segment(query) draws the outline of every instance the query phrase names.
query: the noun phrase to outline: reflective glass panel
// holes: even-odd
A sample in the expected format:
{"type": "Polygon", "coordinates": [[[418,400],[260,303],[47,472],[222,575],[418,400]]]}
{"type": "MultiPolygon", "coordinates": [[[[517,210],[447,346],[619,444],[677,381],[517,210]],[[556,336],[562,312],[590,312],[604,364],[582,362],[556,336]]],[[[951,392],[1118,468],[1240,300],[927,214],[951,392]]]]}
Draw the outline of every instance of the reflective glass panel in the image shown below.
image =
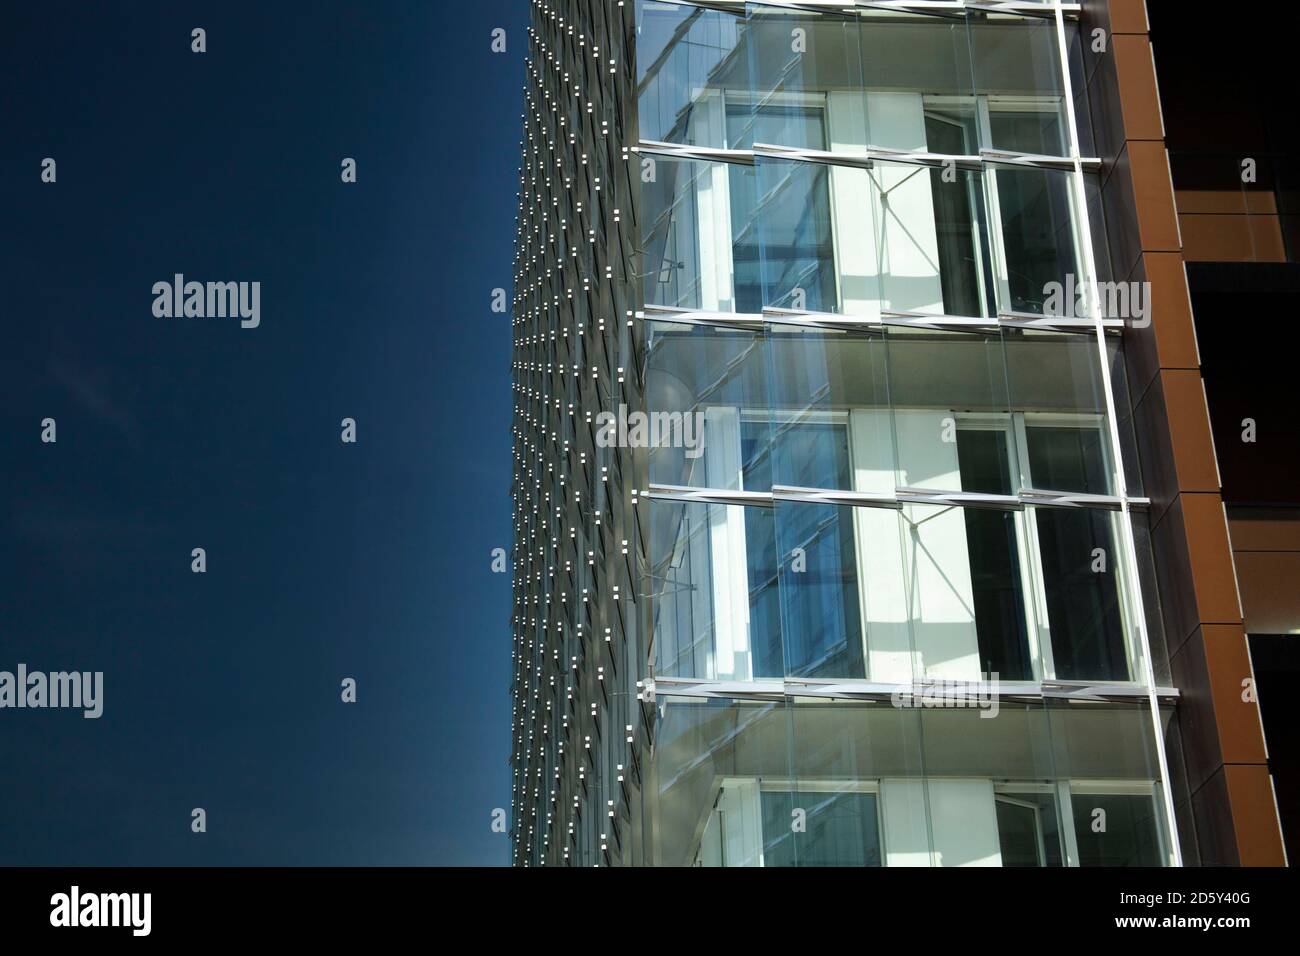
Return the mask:
{"type": "Polygon", "coordinates": [[[817,866],[858,867],[883,865],[878,819],[878,796],[872,792],[824,790],[790,790],[766,788],[760,791],[763,820],[764,866],[817,866]],[[799,830],[791,824],[798,821],[799,830]]]}
{"type": "Polygon", "coordinates": [[[656,743],[646,775],[655,798],[650,804],[651,861],[658,866],[763,866],[766,846],[774,836],[764,831],[764,810],[759,781],[790,781],[790,726],[785,703],[661,696],[656,699],[654,736],[656,743]]]}
{"type": "MultiPolygon", "coordinates": [[[[753,470],[752,457],[766,454],[767,393],[764,342],[760,333],[723,327],[664,322],[646,322],[646,416],[641,425],[640,443],[648,449],[650,483],[730,490],[769,490],[768,478],[753,470]]],[[[626,444],[637,442],[636,417],[624,410],[628,425],[615,421],[626,444]]]]}
{"type": "Polygon", "coordinates": [[[726,90],[747,89],[747,61],[744,45],[746,23],[743,15],[651,0],[638,0],[636,8],[637,107],[640,139],[724,148],[728,146],[723,109],[726,90]]]}
{"type": "MultiPolygon", "coordinates": [[[[777,501],[774,511],[778,545],[780,549],[781,626],[784,633],[785,675],[804,678],[865,678],[860,593],[862,575],[854,507],[777,501]]],[[[824,442],[836,443],[834,436],[819,438],[824,442]]]]}
{"type": "Polygon", "coordinates": [[[656,674],[667,677],[746,681],[782,675],[781,633],[777,590],[776,549],[770,543],[772,532],[771,519],[754,513],[766,509],[653,498],[649,503],[652,536],[650,579],[653,618],[656,674]]]}
{"type": "Polygon", "coordinates": [[[745,293],[759,284],[757,242],[751,225],[754,167],[645,154],[640,186],[642,235],[640,262],[645,304],[725,312],[736,311],[737,287],[752,301],[752,293],[745,293]]]}

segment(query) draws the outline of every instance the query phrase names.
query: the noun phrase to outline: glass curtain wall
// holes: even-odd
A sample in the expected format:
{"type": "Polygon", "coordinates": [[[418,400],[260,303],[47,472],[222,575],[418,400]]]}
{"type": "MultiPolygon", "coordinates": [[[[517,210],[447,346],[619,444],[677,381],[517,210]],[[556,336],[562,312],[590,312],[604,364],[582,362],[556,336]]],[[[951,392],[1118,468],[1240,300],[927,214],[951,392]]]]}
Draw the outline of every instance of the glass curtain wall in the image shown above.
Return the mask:
{"type": "Polygon", "coordinates": [[[1168,865],[1180,860],[1169,809],[1176,799],[1160,748],[1172,720],[1171,694],[1152,685],[1168,671],[1149,586],[1153,578],[1118,334],[1057,320],[1096,318],[1068,310],[1105,241],[1097,216],[1088,217],[1091,131],[1070,128],[1078,52],[1077,24],[1048,15],[862,10],[816,12],[753,4],[728,10],[642,0],[637,3],[645,399],[651,418],[699,425],[695,448],[657,440],[649,449],[647,620],[656,705],[646,829],[656,862],[679,865],[1168,865]]]}

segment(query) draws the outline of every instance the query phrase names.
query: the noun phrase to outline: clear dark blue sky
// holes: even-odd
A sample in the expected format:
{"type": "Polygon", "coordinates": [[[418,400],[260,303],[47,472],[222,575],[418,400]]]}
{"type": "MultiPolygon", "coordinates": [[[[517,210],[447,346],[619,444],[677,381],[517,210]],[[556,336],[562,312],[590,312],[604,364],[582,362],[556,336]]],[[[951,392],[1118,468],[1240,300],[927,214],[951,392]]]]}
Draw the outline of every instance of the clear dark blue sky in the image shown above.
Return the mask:
{"type": "Polygon", "coordinates": [[[95,722],[70,711],[0,710],[0,864],[505,864],[508,838],[490,830],[492,808],[509,805],[509,575],[490,573],[490,550],[509,546],[510,318],[489,311],[492,288],[510,288],[527,2],[228,2],[6,3],[0,11],[0,323],[0,669],[104,671],[104,716],[95,722]],[[241,330],[236,319],[155,318],[151,286],[180,272],[191,280],[261,281],[261,327],[241,330]],[[357,158],[358,183],[340,182],[342,158],[357,158]],[[208,833],[191,833],[191,808],[207,809],[208,833]],[[358,421],[357,444],[340,442],[341,418],[358,421]],[[358,680],[358,703],[340,702],[342,678],[358,680]],[[208,53],[191,53],[191,28],[206,28],[208,53]],[[57,419],[57,444],[40,443],[40,421],[57,419]],[[57,184],[40,183],[41,160],[57,159],[57,184]],[[190,572],[193,547],[207,549],[207,573],[190,572]],[[493,28],[507,29],[507,53],[490,52],[493,28]]]}

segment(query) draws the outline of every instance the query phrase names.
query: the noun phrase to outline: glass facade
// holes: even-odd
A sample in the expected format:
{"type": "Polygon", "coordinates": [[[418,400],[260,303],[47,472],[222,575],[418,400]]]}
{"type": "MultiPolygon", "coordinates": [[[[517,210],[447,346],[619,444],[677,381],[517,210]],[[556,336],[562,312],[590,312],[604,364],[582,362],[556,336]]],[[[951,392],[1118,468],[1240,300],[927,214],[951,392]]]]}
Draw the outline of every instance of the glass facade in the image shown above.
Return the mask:
{"type": "Polygon", "coordinates": [[[888,701],[821,700],[789,696],[771,701],[665,696],[658,702],[653,776],[653,863],[677,866],[1019,866],[1166,865],[1170,856],[1158,758],[1151,740],[1151,714],[1146,702],[1006,700],[992,719],[973,707],[899,707],[888,701]]]}
{"type": "MultiPolygon", "coordinates": [[[[627,746],[612,757],[622,775],[603,792],[625,838],[580,862],[697,866],[1179,865],[1183,859],[1174,811],[1185,799],[1165,751],[1175,726],[1123,360],[1121,321],[1074,291],[1104,280],[1106,237],[1095,208],[1097,169],[1081,90],[1078,26],[1052,2],[993,12],[968,7],[827,9],[637,0],[626,16],[634,60],[628,152],[633,206],[627,334],[634,409],[665,425],[663,440],[621,441],[618,456],[633,478],[632,600],[619,608],[630,647],[618,687],[626,688],[627,746]]],[[[523,862],[574,862],[572,828],[523,862]]],[[[548,824],[564,797],[588,806],[585,775],[578,791],[551,790],[548,824]]],[[[521,793],[536,805],[550,788],[524,785],[521,793]]],[[[592,701],[563,702],[577,720],[592,701]]]]}

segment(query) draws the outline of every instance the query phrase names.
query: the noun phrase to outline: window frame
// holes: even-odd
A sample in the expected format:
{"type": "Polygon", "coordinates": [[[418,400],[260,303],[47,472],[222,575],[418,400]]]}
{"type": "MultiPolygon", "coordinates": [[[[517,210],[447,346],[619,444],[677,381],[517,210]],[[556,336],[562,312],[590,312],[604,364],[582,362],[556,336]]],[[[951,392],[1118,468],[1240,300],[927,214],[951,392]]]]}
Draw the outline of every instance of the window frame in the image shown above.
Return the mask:
{"type": "Polygon", "coordinates": [[[707,811],[691,856],[693,866],[701,867],[700,856],[710,832],[717,826],[722,849],[719,854],[722,866],[726,867],[723,810],[718,805],[723,792],[729,788],[739,789],[752,787],[756,799],[749,811],[758,836],[757,866],[766,866],[762,820],[761,796],[763,792],[780,793],[872,793],[875,797],[876,829],[881,868],[888,867],[884,803],[881,780],[877,778],[854,778],[850,779],[773,777],[741,777],[724,775],[715,778],[707,811]]]}
{"type": "MultiPolygon", "coordinates": [[[[974,228],[972,236],[976,257],[977,294],[981,309],[980,319],[989,317],[989,304],[993,304],[993,315],[997,313],[999,304],[991,284],[990,269],[996,276],[996,254],[991,222],[987,218],[990,208],[987,197],[982,205],[974,195],[968,195],[967,199],[974,228]]],[[[932,119],[961,130],[964,151],[973,155],[978,154],[979,125],[974,128],[944,111],[944,107],[967,107],[975,105],[975,98],[951,95],[924,95],[922,99],[923,120],[932,119]]],[[[985,176],[980,175],[980,186],[986,197],[988,187],[985,176]]],[[[933,151],[927,135],[927,148],[933,151]]]]}
{"type": "Polygon", "coordinates": [[[764,835],[762,828],[761,796],[764,792],[793,794],[801,792],[810,793],[871,793],[874,797],[878,849],[881,869],[888,867],[884,805],[881,781],[877,778],[836,779],[832,778],[789,778],[763,777],[758,779],[760,851],[760,865],[766,866],[765,853],[761,846],[764,835]]]}
{"type": "Polygon", "coordinates": [[[1069,865],[1075,867],[1081,866],[1075,831],[1073,799],[1075,795],[1084,796],[1130,796],[1147,797],[1151,802],[1158,855],[1164,866],[1176,866],[1171,842],[1167,835],[1172,824],[1167,815],[1164,800],[1164,784],[1158,780],[1085,779],[1060,780],[1057,785],[1059,791],[1067,798],[1063,804],[1062,823],[1069,853],[1069,865]]]}
{"type": "MultiPolygon", "coordinates": [[[[975,145],[992,144],[991,117],[993,113],[1048,112],[1057,114],[1063,131],[1068,130],[1069,120],[1062,96],[1049,94],[989,94],[949,95],[926,95],[923,100],[926,114],[945,119],[937,112],[945,107],[973,108],[975,145]]],[[[1009,266],[1003,236],[1002,213],[997,184],[997,167],[985,167],[982,172],[988,251],[994,289],[994,305],[998,314],[1013,313],[1009,277],[1009,266]]],[[[1082,197],[1078,196],[1073,177],[1066,179],[1070,211],[1072,251],[1077,270],[1086,270],[1080,218],[1077,214],[1082,197]]],[[[972,129],[963,126],[968,146],[972,129]]],[[[988,302],[982,291],[982,302],[988,302]]]]}
{"type": "MultiPolygon", "coordinates": [[[[1013,449],[1017,459],[1014,468],[1009,465],[1013,488],[1034,489],[1028,449],[1028,429],[1037,425],[1095,430],[1100,438],[1105,475],[1114,476],[1114,451],[1111,447],[1104,414],[1098,413],[1080,413],[1012,411],[1011,412],[953,413],[957,430],[1000,430],[1008,435],[1008,449],[1013,449]]],[[[1036,636],[1030,642],[1029,655],[1034,668],[1035,679],[1041,682],[1057,680],[1048,610],[1045,575],[1036,519],[1038,505],[1031,505],[1015,514],[1027,633],[1036,636]]],[[[1127,681],[1106,683],[1138,684],[1135,675],[1143,661],[1133,603],[1133,582],[1128,580],[1128,540],[1119,524],[1128,517],[1121,511],[1112,513],[1109,522],[1114,555],[1110,555],[1108,572],[1115,575],[1123,638],[1129,677],[1127,681]]]]}
{"type": "MultiPolygon", "coordinates": [[[[1008,787],[1000,787],[995,781],[994,788],[994,799],[995,805],[1000,802],[1033,811],[1035,839],[1036,837],[1038,868],[1047,868],[1046,855],[1046,843],[1044,829],[1042,821],[1043,809],[1035,802],[1016,798],[1018,794],[1033,792],[1050,792],[1050,788],[1045,787],[1039,790],[1012,789],[1008,787]]],[[[999,840],[1002,832],[999,827],[999,840]]]]}
{"type": "MultiPolygon", "coordinates": [[[[1038,595],[1045,590],[1036,534],[1031,534],[1033,522],[1029,521],[1025,510],[1013,512],[1024,615],[1023,622],[1034,679],[1041,682],[1046,674],[1054,673],[1049,636],[1045,645],[1037,631],[1038,595]]],[[[1008,452],[1015,455],[1015,461],[1007,460],[1006,466],[1011,488],[1020,489],[1028,458],[1023,455],[1024,429],[1017,426],[1016,413],[985,412],[979,413],[954,413],[956,439],[960,448],[960,431],[965,430],[999,431],[1006,435],[1008,452]]],[[[1042,619],[1046,621],[1044,604],[1042,619]]]]}
{"type": "MultiPolygon", "coordinates": [[[[1001,431],[1008,439],[1007,475],[1011,487],[1023,490],[1034,487],[1028,448],[1028,430],[1036,425],[1095,431],[1103,456],[1102,466],[1107,476],[1113,475],[1114,454],[1102,414],[1022,411],[1000,412],[953,412],[956,432],[980,430],[1001,431]]],[[[1040,505],[1029,505],[1013,512],[1028,657],[1036,683],[1057,681],[1042,552],[1036,518],[1040,505]]],[[[1129,540],[1120,524],[1128,517],[1122,510],[1110,513],[1108,523],[1113,553],[1107,555],[1107,573],[1114,575],[1128,679],[1104,683],[1138,684],[1143,659],[1133,595],[1137,582],[1129,581],[1129,540]]],[[[715,590],[729,579],[726,566],[740,558],[746,575],[745,606],[749,607],[749,560],[744,525],[745,509],[739,505],[711,504],[709,509],[725,509],[725,516],[693,531],[706,536],[709,542],[711,585],[715,590]]],[[[832,425],[843,429],[851,471],[850,486],[859,464],[859,449],[851,419],[853,409],[764,410],[745,406],[727,406],[734,411],[727,416],[739,428],[746,423],[768,423],[772,428],[802,424],[832,425]]],[[[846,680],[872,681],[872,647],[867,600],[868,589],[865,534],[860,521],[852,521],[856,594],[854,604],[858,618],[863,666],[861,674],[842,676],[846,680]]],[[[752,680],[755,652],[751,621],[747,610],[742,619],[731,615],[726,626],[745,630],[745,635],[731,635],[726,645],[747,647],[749,673],[729,678],[752,680]]],[[[707,654],[717,675],[718,628],[722,626],[716,607],[712,616],[713,646],[707,654]]],[[[788,556],[780,553],[776,557],[778,601],[780,607],[780,570],[788,556]]],[[[744,462],[738,459],[738,486],[744,491],[744,462]]],[[[680,563],[681,553],[674,557],[673,567],[680,563]]]]}
{"type": "MultiPolygon", "coordinates": [[[[766,107],[793,107],[816,111],[819,115],[824,144],[828,150],[832,141],[831,114],[828,93],[824,91],[793,91],[777,90],[761,93],[749,90],[725,89],[720,91],[724,142],[731,148],[737,148],[727,133],[728,112],[733,106],[748,108],[751,118],[756,110],[766,107]]],[[[843,301],[840,267],[841,250],[838,238],[838,222],[835,213],[835,176],[828,173],[826,180],[828,221],[830,226],[831,268],[836,307],[843,301]]],[[[734,247],[735,235],[727,246],[732,281],[731,300],[734,308],[736,301],[734,247]]],[[[726,178],[726,200],[727,222],[730,230],[731,187],[729,174],[726,178]]],[[[751,120],[750,128],[751,148],[753,144],[753,124],[751,120]]],[[[757,193],[757,167],[755,167],[755,189],[757,193]]],[[[758,242],[761,250],[763,240],[759,237],[758,242]]],[[[767,278],[760,275],[761,282],[767,278]]]]}

